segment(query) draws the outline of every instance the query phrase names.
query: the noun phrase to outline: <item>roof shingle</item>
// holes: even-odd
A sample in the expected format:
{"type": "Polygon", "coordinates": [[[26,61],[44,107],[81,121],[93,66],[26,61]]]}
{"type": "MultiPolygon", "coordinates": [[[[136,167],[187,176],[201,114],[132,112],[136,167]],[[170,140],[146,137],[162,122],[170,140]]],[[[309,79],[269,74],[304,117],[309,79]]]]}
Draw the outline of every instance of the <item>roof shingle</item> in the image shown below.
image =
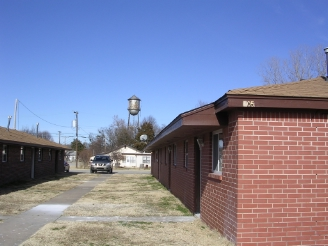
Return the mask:
{"type": "Polygon", "coordinates": [[[65,146],[45,139],[39,138],[33,135],[23,132],[11,129],[3,128],[5,127],[0,127],[0,142],[8,143],[21,144],[34,146],[43,147],[48,147],[60,149],[70,149],[65,146]]]}
{"type": "Polygon", "coordinates": [[[226,94],[229,95],[247,95],[270,96],[275,96],[298,97],[303,97],[324,98],[328,98],[328,82],[322,77],[317,77],[317,78],[282,84],[278,84],[272,85],[251,87],[240,89],[229,90],[226,94]]]}

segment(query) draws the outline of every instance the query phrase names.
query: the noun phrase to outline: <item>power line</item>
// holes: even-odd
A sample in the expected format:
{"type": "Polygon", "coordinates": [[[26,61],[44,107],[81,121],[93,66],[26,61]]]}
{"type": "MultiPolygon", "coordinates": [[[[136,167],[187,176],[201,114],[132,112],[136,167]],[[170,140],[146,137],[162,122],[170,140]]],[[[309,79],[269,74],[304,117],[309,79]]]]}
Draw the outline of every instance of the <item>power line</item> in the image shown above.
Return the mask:
{"type": "Polygon", "coordinates": [[[57,125],[59,124],[52,123],[44,119],[37,115],[28,108],[19,100],[17,101],[22,105],[35,116],[40,119],[44,121],[45,122],[50,123],[48,124],[54,125],[59,127],[68,128],[72,128],[68,126],[57,125]]]}

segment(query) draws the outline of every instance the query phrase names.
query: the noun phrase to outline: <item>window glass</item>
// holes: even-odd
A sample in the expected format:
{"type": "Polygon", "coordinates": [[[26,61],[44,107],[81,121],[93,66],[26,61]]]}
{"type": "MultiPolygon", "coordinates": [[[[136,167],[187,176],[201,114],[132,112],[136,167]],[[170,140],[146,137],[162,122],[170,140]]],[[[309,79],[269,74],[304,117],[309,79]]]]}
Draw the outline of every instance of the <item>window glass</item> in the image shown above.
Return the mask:
{"type": "Polygon", "coordinates": [[[7,145],[3,145],[2,154],[2,162],[7,162],[7,158],[8,152],[7,145]]]}
{"type": "Polygon", "coordinates": [[[214,173],[215,172],[222,173],[223,159],[223,150],[224,144],[223,139],[223,135],[222,131],[215,131],[214,133],[213,131],[212,142],[213,140],[212,147],[212,156],[213,160],[212,162],[213,168],[212,168],[214,173]]]}
{"type": "Polygon", "coordinates": [[[23,162],[24,160],[24,148],[25,147],[21,146],[20,153],[20,161],[23,162]]]}
{"type": "Polygon", "coordinates": [[[142,159],[143,159],[143,163],[146,164],[150,163],[150,156],[143,156],[142,159]]]}
{"type": "Polygon", "coordinates": [[[42,150],[40,147],[38,150],[38,161],[42,161],[42,150]]]}
{"type": "Polygon", "coordinates": [[[50,148],[49,150],[49,161],[53,160],[52,159],[52,152],[50,148]]]}
{"type": "Polygon", "coordinates": [[[188,141],[185,141],[184,145],[184,149],[185,159],[184,165],[187,169],[188,165],[188,141]]]}

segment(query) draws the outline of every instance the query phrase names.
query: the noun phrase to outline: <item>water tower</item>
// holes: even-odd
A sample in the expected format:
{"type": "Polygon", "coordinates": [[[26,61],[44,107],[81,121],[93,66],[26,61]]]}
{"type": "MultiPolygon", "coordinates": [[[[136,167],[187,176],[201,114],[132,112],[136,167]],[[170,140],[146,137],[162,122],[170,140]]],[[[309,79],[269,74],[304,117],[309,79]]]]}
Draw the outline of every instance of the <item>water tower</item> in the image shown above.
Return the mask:
{"type": "Polygon", "coordinates": [[[134,95],[132,97],[128,99],[129,103],[128,112],[129,110],[128,122],[128,126],[129,128],[130,116],[130,115],[134,116],[138,115],[138,128],[139,126],[139,111],[141,111],[140,105],[140,101],[141,101],[139,98],[134,95]]]}

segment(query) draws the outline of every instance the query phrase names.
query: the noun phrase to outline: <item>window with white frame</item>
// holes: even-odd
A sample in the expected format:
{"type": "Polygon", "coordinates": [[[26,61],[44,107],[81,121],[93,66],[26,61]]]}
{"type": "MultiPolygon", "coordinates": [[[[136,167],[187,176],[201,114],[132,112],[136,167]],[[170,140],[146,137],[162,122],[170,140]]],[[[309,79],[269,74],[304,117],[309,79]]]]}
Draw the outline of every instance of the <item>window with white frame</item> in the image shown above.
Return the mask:
{"type": "Polygon", "coordinates": [[[8,152],[8,146],[7,145],[3,145],[2,152],[2,162],[7,162],[8,152]]]}
{"type": "Polygon", "coordinates": [[[38,151],[38,161],[42,161],[42,148],[39,148],[38,151]]]}
{"type": "Polygon", "coordinates": [[[21,146],[20,151],[20,161],[23,162],[25,158],[25,153],[24,146],[21,146]]]}
{"type": "Polygon", "coordinates": [[[135,156],[126,156],[126,163],[135,163],[135,156]]]}
{"type": "Polygon", "coordinates": [[[142,159],[143,164],[149,164],[150,162],[150,156],[143,156],[142,159]]]}
{"type": "Polygon", "coordinates": [[[49,155],[48,153],[49,159],[50,162],[52,159],[52,151],[53,150],[49,149],[49,155]]]}
{"type": "Polygon", "coordinates": [[[177,164],[177,149],[176,144],[173,144],[173,165],[176,166],[177,164]]]}
{"type": "Polygon", "coordinates": [[[212,166],[212,171],[215,173],[222,174],[223,158],[223,148],[224,144],[223,139],[223,135],[222,130],[218,130],[218,131],[213,132],[212,139],[212,159],[213,157],[212,166]]]}
{"type": "Polygon", "coordinates": [[[187,139],[184,143],[184,167],[187,168],[188,166],[188,143],[187,139]]]}

